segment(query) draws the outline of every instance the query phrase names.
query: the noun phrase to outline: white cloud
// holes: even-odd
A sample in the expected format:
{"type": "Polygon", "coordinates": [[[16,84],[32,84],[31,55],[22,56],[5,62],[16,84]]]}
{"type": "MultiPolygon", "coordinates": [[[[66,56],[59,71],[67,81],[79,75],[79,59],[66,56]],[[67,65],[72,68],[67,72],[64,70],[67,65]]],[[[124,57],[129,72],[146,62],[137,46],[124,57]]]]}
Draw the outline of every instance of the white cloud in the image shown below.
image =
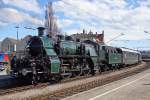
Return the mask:
{"type": "MultiPolygon", "coordinates": [[[[58,20],[57,20],[59,27],[69,34],[73,34],[78,32],[82,32],[82,29],[86,29],[87,31],[92,30],[92,31],[101,33],[102,30],[105,30],[105,40],[108,41],[121,33],[127,34],[117,39],[130,40],[138,40],[147,39],[150,37],[144,33],[145,30],[150,31],[149,27],[150,25],[150,9],[149,4],[150,6],[150,0],[137,0],[139,1],[134,0],[132,0],[138,4],[134,5],[130,3],[125,0],[59,0],[58,2],[54,2],[54,8],[56,12],[61,12],[60,17],[58,14],[57,16],[58,20]]],[[[37,18],[32,17],[30,14],[24,13],[12,8],[0,8],[0,26],[5,25],[8,23],[17,23],[26,22],[26,21],[34,24],[38,24],[38,25],[42,23],[42,21],[37,18]]],[[[4,5],[10,5],[28,11],[34,12],[39,14],[41,11],[38,3],[37,0],[3,0],[4,5]]]]}
{"type": "Polygon", "coordinates": [[[74,30],[73,31],[77,30],[81,30],[86,27],[87,27],[88,31],[89,29],[93,29],[95,31],[101,32],[101,30],[105,30],[106,35],[105,33],[106,39],[104,40],[109,40],[115,36],[116,36],[121,33],[125,33],[126,35],[118,39],[127,39],[136,40],[148,38],[147,35],[142,31],[146,30],[150,31],[149,27],[150,25],[150,7],[147,6],[150,5],[150,1],[148,0],[143,0],[136,2],[139,4],[133,8],[133,5],[131,4],[128,5],[128,4],[129,3],[124,0],[66,0],[62,0],[58,2],[55,2],[55,6],[56,12],[63,12],[66,19],[69,18],[69,20],[72,20],[72,25],[73,23],[77,23],[80,25],[80,29],[71,29],[67,31],[70,32],[70,30],[74,30]]]}
{"type": "Polygon", "coordinates": [[[68,35],[75,34],[83,31],[79,29],[69,29],[71,30],[67,30],[69,31],[62,33],[68,35]]]}
{"type": "Polygon", "coordinates": [[[8,24],[7,23],[0,21],[0,26],[4,26],[8,24]]]}
{"type": "Polygon", "coordinates": [[[37,13],[41,13],[41,10],[37,1],[38,0],[2,0],[4,4],[14,6],[22,9],[27,11],[31,11],[37,13]]]}
{"type": "Polygon", "coordinates": [[[63,28],[68,27],[72,24],[73,24],[73,21],[68,19],[60,19],[62,20],[58,19],[57,21],[58,25],[59,28],[63,28]]]}
{"type": "Polygon", "coordinates": [[[0,8],[0,13],[1,11],[0,16],[0,20],[1,24],[0,25],[4,25],[14,23],[18,23],[16,24],[23,22],[28,22],[35,25],[41,25],[42,23],[43,22],[39,19],[33,17],[26,13],[20,12],[18,10],[10,8],[0,8]]]}

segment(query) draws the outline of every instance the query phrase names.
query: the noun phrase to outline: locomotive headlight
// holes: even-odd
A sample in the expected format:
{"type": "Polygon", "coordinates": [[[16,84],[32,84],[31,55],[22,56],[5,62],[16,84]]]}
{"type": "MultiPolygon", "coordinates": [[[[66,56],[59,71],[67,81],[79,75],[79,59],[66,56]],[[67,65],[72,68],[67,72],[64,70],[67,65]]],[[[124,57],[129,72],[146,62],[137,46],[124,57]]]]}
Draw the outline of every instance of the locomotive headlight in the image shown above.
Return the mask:
{"type": "Polygon", "coordinates": [[[26,76],[28,72],[27,69],[22,69],[22,75],[25,76],[26,76]]]}

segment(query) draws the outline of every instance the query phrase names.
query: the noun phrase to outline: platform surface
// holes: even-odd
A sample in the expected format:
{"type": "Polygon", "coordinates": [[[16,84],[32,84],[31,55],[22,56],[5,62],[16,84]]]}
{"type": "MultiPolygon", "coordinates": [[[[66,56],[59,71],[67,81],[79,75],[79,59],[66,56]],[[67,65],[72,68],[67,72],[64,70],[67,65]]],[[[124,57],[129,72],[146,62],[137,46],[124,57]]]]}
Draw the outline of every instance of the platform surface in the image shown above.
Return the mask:
{"type": "Polygon", "coordinates": [[[83,92],[74,95],[63,99],[64,100],[150,100],[150,69],[147,70],[137,74],[120,80],[107,84],[103,86],[97,87],[93,89],[83,92]]]}

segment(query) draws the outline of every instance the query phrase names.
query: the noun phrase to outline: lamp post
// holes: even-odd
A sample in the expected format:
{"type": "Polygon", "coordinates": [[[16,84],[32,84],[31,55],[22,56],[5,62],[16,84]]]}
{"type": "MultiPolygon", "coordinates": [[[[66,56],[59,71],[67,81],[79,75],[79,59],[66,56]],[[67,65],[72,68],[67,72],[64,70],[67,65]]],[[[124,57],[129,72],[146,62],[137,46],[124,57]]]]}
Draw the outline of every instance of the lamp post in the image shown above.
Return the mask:
{"type": "Polygon", "coordinates": [[[117,36],[106,42],[107,43],[108,43],[124,35],[126,34],[122,33],[117,36]]]}
{"type": "Polygon", "coordinates": [[[18,31],[20,27],[18,26],[15,27],[17,31],[17,41],[19,39],[18,32],[18,31]]]}

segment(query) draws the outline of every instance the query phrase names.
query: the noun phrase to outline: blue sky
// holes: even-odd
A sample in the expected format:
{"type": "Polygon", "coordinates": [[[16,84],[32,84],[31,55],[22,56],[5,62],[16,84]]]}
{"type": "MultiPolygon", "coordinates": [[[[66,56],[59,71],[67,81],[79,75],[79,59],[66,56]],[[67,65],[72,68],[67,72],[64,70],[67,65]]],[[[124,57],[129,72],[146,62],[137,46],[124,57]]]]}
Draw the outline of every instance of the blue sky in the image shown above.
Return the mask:
{"type": "Polygon", "coordinates": [[[62,33],[71,34],[77,33],[78,32],[82,32],[83,28],[88,31],[92,30],[93,32],[97,32],[101,33],[103,29],[105,32],[105,40],[106,42],[119,35],[122,33],[126,34],[118,38],[114,41],[109,42],[108,44],[110,45],[122,47],[127,47],[136,49],[140,49],[142,47],[146,49],[150,49],[150,34],[147,34],[143,32],[146,31],[150,32],[150,0],[4,0],[0,0],[0,40],[2,40],[6,37],[9,37],[16,38],[16,31],[15,26],[19,26],[19,38],[22,38],[27,35],[37,35],[36,31],[24,29],[24,27],[29,27],[36,28],[39,26],[43,26],[44,22],[45,12],[45,6],[47,2],[48,1],[54,1],[53,6],[55,10],[55,17],[57,18],[57,22],[58,26],[62,33]]]}

